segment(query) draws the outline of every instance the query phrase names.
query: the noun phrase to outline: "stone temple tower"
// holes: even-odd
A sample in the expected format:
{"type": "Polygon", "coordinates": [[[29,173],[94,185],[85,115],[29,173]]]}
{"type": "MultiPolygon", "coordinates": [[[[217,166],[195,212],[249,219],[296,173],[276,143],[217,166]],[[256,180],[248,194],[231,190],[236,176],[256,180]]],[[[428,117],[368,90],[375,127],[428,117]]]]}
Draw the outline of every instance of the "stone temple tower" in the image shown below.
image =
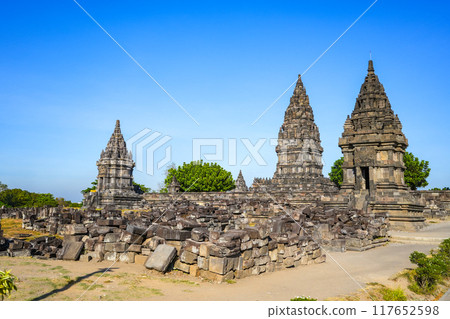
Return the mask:
{"type": "Polygon", "coordinates": [[[119,119],[118,121],[117,119],[114,131],[105,149],[101,153],[100,159],[97,161],[98,171],[98,185],[97,189],[99,192],[103,191],[107,191],[114,193],[133,190],[133,169],[135,165],[132,159],[132,154],[127,150],[125,141],[121,132],[119,119]]]}
{"type": "Polygon", "coordinates": [[[357,205],[361,206],[364,202],[368,203],[368,207],[374,212],[389,212],[391,225],[395,228],[420,228],[423,224],[423,216],[421,212],[421,208],[412,197],[404,181],[404,170],[403,155],[409,143],[403,134],[401,122],[393,111],[383,86],[374,71],[373,61],[369,60],[368,71],[357,98],[354,109],[350,117],[345,121],[343,134],[338,143],[344,156],[343,171],[343,182],[341,186],[341,193],[355,195],[357,205]]]}
{"type": "Polygon", "coordinates": [[[288,107],[285,113],[284,121],[280,129],[278,136],[278,144],[276,148],[278,159],[276,170],[270,184],[279,190],[304,191],[320,191],[327,187],[333,188],[332,182],[322,176],[322,156],[323,150],[321,143],[319,131],[314,121],[313,111],[310,105],[309,98],[303,85],[300,74],[288,107]]]}
{"type": "Polygon", "coordinates": [[[100,158],[97,162],[98,172],[97,181],[98,179],[97,192],[85,195],[85,206],[90,206],[103,207],[109,205],[113,205],[118,208],[123,207],[131,207],[136,206],[136,201],[141,200],[140,195],[135,192],[133,184],[133,169],[135,165],[132,159],[132,154],[127,150],[126,143],[120,129],[120,121],[117,119],[114,131],[106,147],[101,153],[100,158]]]}

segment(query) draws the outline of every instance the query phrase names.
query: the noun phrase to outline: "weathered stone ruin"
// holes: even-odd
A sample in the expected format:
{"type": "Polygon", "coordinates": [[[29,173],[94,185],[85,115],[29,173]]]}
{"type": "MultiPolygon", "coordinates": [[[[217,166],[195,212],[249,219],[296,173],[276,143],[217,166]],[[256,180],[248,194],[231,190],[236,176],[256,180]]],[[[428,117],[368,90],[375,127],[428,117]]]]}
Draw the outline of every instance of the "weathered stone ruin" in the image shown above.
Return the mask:
{"type": "Polygon", "coordinates": [[[3,239],[0,228],[0,255],[17,256],[23,255],[68,260],[99,261],[104,260],[143,264],[148,268],[165,272],[174,269],[216,281],[221,281],[326,261],[326,251],[366,250],[387,243],[389,226],[406,229],[417,229],[424,225],[424,205],[429,216],[448,215],[450,193],[410,192],[404,182],[403,154],[408,144],[398,118],[393,112],[383,87],[374,72],[373,62],[369,61],[368,73],[358,95],[353,113],[345,122],[342,137],[339,141],[344,157],[344,182],[340,190],[322,174],[322,150],[319,131],[303,83],[299,77],[279,132],[277,148],[278,161],[273,178],[257,178],[248,189],[241,170],[236,180],[236,188],[228,192],[182,192],[179,182],[173,177],[166,193],[137,193],[133,186],[133,173],[134,163],[122,137],[119,120],[110,139],[98,162],[98,189],[85,195],[83,209],[44,208],[40,209],[0,209],[1,217],[23,218],[23,227],[51,234],[29,242],[19,238],[3,239]]]}
{"type": "Polygon", "coordinates": [[[391,226],[396,229],[421,229],[424,225],[423,206],[413,196],[404,181],[404,170],[403,155],[408,144],[407,140],[402,132],[402,126],[398,117],[392,110],[390,103],[383,86],[375,73],[372,60],[370,60],[367,75],[358,95],[352,115],[345,121],[343,134],[339,141],[344,156],[343,171],[344,178],[341,188],[341,193],[354,196],[356,208],[361,208],[365,205],[373,212],[388,212],[391,226]]]}

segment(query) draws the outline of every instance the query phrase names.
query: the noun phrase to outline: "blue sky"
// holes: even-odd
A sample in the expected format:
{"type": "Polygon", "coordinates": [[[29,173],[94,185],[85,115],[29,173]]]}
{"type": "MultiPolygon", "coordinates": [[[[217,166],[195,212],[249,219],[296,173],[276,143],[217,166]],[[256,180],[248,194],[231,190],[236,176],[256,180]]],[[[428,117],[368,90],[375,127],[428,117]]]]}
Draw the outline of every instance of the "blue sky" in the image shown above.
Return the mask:
{"type": "MultiPolygon", "coordinates": [[[[80,190],[88,186],[97,174],[96,163],[113,130],[116,119],[120,119],[126,140],[146,127],[171,137],[172,161],[177,164],[192,160],[192,139],[197,138],[221,138],[227,144],[230,139],[237,139],[237,165],[229,165],[227,160],[219,162],[236,176],[241,168],[249,185],[255,177],[271,177],[277,163],[274,147],[265,142],[260,152],[268,165],[259,166],[253,161],[246,167],[240,163],[248,155],[240,139],[247,138],[254,144],[261,138],[276,139],[293,87],[254,125],[250,124],[374,1],[185,1],[78,1],[165,89],[179,101],[200,124],[194,122],[71,0],[53,1],[11,1],[3,3],[0,13],[1,40],[0,61],[0,132],[1,136],[0,181],[10,186],[37,192],[48,192],[75,201],[81,200],[80,190]]],[[[398,114],[409,142],[409,151],[430,162],[429,187],[450,186],[448,127],[450,92],[448,88],[450,23],[448,18],[450,6],[447,2],[399,1],[380,0],[303,77],[324,147],[324,175],[341,153],[337,145],[346,117],[353,110],[355,99],[365,75],[371,50],[376,72],[385,88],[394,110],[398,114]]],[[[163,168],[152,176],[135,171],[135,180],[155,188],[162,180],[163,168]]],[[[164,147],[155,152],[155,159],[164,158],[164,147]]],[[[225,160],[229,152],[225,146],[225,160]]]]}

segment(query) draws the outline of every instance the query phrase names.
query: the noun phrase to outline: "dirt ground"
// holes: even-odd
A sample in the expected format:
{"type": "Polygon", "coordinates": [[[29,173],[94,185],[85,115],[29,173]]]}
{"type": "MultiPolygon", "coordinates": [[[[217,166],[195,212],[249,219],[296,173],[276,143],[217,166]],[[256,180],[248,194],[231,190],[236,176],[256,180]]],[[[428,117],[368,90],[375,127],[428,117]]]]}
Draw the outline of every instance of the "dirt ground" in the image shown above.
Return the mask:
{"type": "MultiPolygon", "coordinates": [[[[365,287],[374,299],[379,298],[373,291],[376,283],[395,288],[401,287],[407,292],[407,280],[401,278],[394,281],[393,276],[409,266],[408,256],[414,250],[428,252],[433,246],[425,245],[392,244],[365,252],[331,253],[326,263],[289,269],[219,284],[210,282],[175,271],[164,275],[147,269],[143,265],[118,263],[111,266],[111,262],[90,262],[47,260],[23,257],[23,258],[0,257],[0,269],[10,269],[18,278],[18,291],[13,292],[9,300],[287,300],[300,295],[309,296],[322,300],[370,300],[369,295],[360,288],[365,287]],[[110,266],[110,270],[104,273],[110,266]],[[343,267],[349,275],[344,272],[343,267]]],[[[407,296],[409,300],[422,300],[435,298],[420,296],[411,293],[407,296]]]]}

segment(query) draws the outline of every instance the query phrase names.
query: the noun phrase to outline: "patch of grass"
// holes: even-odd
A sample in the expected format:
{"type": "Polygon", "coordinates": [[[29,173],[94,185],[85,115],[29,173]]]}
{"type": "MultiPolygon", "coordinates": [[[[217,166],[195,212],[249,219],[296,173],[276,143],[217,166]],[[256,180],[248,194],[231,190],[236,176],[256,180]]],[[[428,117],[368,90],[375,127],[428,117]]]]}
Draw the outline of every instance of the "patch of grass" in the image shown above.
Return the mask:
{"type": "Polygon", "coordinates": [[[316,301],[318,300],[309,296],[297,296],[295,297],[290,299],[290,301],[316,301]]]}
{"type": "MultiPolygon", "coordinates": [[[[31,236],[23,238],[26,242],[42,236],[49,236],[49,233],[38,232],[36,231],[24,229],[22,227],[22,219],[4,218],[0,220],[3,232],[3,236],[7,238],[18,238],[20,234],[26,234],[31,236]]],[[[63,238],[60,235],[59,238],[63,238]]]]}
{"type": "Polygon", "coordinates": [[[85,290],[92,291],[90,290],[94,290],[98,288],[102,288],[105,287],[101,284],[94,284],[92,285],[88,283],[82,282],[78,284],[78,286],[85,290]]]}
{"type": "Polygon", "coordinates": [[[229,279],[225,281],[227,284],[234,284],[237,282],[235,280],[229,279]]]}
{"type": "Polygon", "coordinates": [[[167,277],[162,277],[164,278],[160,278],[161,281],[166,282],[177,284],[183,284],[196,286],[200,285],[197,283],[192,281],[180,279],[176,279],[167,277]]]}
{"type": "Polygon", "coordinates": [[[67,274],[71,272],[69,271],[63,267],[61,266],[56,266],[54,267],[49,269],[55,271],[61,274],[67,274]]]}
{"type": "Polygon", "coordinates": [[[406,301],[407,299],[402,289],[400,288],[395,289],[391,289],[386,287],[380,289],[380,294],[381,292],[384,301],[406,301]]]}

